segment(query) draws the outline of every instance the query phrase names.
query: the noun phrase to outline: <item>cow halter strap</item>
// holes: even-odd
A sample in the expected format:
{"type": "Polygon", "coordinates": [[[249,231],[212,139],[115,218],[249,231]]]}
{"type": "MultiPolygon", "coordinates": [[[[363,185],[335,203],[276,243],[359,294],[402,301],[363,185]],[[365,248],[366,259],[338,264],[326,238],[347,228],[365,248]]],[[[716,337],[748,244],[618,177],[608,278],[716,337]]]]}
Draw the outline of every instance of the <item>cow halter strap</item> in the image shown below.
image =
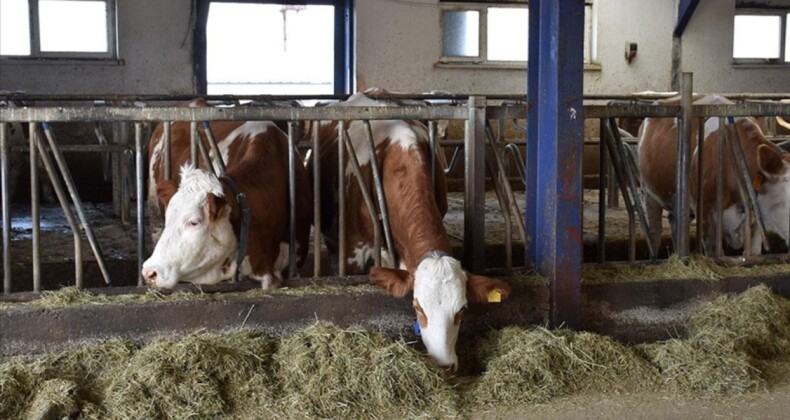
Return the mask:
{"type": "Polygon", "coordinates": [[[241,267],[243,260],[246,255],[249,235],[250,221],[250,211],[246,196],[240,189],[233,179],[226,175],[219,176],[219,181],[224,181],[229,187],[235,196],[236,201],[239,206],[241,219],[239,243],[236,260],[236,266],[235,281],[241,281],[241,267]]]}
{"type": "Polygon", "coordinates": [[[428,252],[421,257],[419,262],[418,265],[424,261],[426,259],[432,257],[436,258],[440,258],[450,256],[450,255],[445,252],[437,250],[433,250],[428,252]]]}

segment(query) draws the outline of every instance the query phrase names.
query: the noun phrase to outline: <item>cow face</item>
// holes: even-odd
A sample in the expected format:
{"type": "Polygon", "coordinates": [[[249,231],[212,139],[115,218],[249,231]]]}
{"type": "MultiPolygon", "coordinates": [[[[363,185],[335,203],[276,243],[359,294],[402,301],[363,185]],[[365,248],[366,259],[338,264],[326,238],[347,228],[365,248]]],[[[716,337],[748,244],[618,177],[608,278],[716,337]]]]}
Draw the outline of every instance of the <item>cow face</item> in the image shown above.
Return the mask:
{"type": "Polygon", "coordinates": [[[766,229],[777,233],[784,239],[785,243],[790,245],[790,232],[788,232],[790,220],[790,154],[782,153],[781,149],[767,145],[762,145],[757,148],[758,156],[758,167],[763,178],[761,185],[755,185],[758,190],[758,200],[765,219],[766,229]]]}
{"type": "Polygon", "coordinates": [[[398,297],[404,296],[413,288],[413,305],[421,331],[421,337],[431,360],[448,371],[453,372],[458,368],[458,359],[455,348],[461,323],[468,300],[474,302],[486,302],[490,293],[496,289],[502,299],[506,299],[511,289],[505,282],[467,273],[462,269],[459,261],[449,256],[428,256],[420,262],[412,277],[407,271],[378,267],[371,268],[370,279],[392,295],[398,297]]]}
{"type": "Polygon", "coordinates": [[[179,282],[188,282],[198,284],[214,284],[230,278],[234,271],[233,258],[237,248],[236,238],[229,220],[230,209],[224,200],[222,186],[216,177],[204,171],[186,166],[181,169],[181,183],[176,191],[172,182],[162,182],[158,187],[159,198],[165,208],[165,227],[151,257],[144,263],[142,273],[148,282],[157,287],[164,288],[172,288],[179,282]]]}

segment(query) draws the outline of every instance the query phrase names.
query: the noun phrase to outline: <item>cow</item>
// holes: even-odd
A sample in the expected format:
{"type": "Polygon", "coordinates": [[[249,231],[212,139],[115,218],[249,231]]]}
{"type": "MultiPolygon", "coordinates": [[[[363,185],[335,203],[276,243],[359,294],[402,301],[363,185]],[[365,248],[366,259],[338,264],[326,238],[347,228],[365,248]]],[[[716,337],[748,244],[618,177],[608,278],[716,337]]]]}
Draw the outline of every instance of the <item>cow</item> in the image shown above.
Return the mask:
{"type": "MultiPolygon", "coordinates": [[[[348,258],[341,262],[349,273],[361,274],[369,270],[369,279],[392,296],[401,298],[413,291],[413,304],[423,341],[430,359],[448,371],[456,371],[458,362],[455,346],[467,302],[487,302],[491,296],[506,300],[511,288],[505,282],[466,272],[452,253],[451,244],[442,220],[447,210],[447,190],[445,177],[440,164],[436,164],[434,188],[431,177],[428,136],[425,126],[415,121],[388,120],[370,122],[375,152],[389,214],[394,250],[383,249],[382,266],[369,268],[372,262],[374,227],[357,180],[352,171],[346,153],[346,169],[344,173],[346,254],[348,258]],[[398,268],[394,268],[396,257],[399,261],[398,268]]],[[[337,252],[338,220],[337,210],[338,172],[338,135],[337,122],[324,122],[319,127],[320,149],[319,153],[322,197],[322,222],[324,237],[330,251],[337,252]]],[[[371,152],[365,125],[359,121],[350,121],[346,127],[360,165],[365,187],[376,198],[372,177],[371,152]]],[[[339,105],[375,107],[392,105],[382,100],[374,100],[362,93],[357,93],[339,105]]]]}
{"type": "MultiPolygon", "coordinates": [[[[782,150],[766,139],[756,121],[750,117],[738,117],[731,120],[737,134],[736,140],[743,148],[750,178],[757,192],[757,199],[766,223],[766,229],[779,235],[788,243],[788,222],[790,206],[790,159],[782,150]]],[[[668,210],[670,223],[674,223],[675,211],[673,207],[676,193],[676,171],[677,119],[657,118],[646,118],[640,130],[638,149],[640,171],[643,188],[643,198],[650,227],[650,238],[656,250],[661,240],[662,209],[668,210]]],[[[700,183],[697,179],[698,167],[698,119],[692,120],[692,151],[690,189],[691,205],[701,229],[704,251],[709,255],[715,247],[715,228],[717,224],[716,201],[717,154],[719,142],[719,118],[709,118],[704,124],[702,175],[700,183]],[[702,208],[696,208],[697,190],[702,194],[702,208]]],[[[750,240],[752,252],[761,253],[761,233],[755,227],[752,238],[743,238],[740,232],[746,220],[737,180],[738,166],[731,160],[729,150],[725,148],[723,163],[722,227],[725,241],[733,249],[743,248],[744,240],[750,240]]],[[[732,104],[728,99],[715,95],[701,95],[694,98],[694,104],[732,104]]],[[[679,99],[657,101],[662,104],[678,105],[679,99]]]]}
{"type": "MultiPolygon", "coordinates": [[[[312,217],[312,194],[306,170],[302,164],[296,164],[296,256],[289,256],[288,138],[286,134],[269,121],[217,121],[210,124],[226,166],[225,175],[218,178],[211,172],[188,164],[190,152],[190,122],[174,122],[171,127],[171,168],[181,168],[172,180],[164,180],[163,125],[159,124],[153,132],[149,146],[149,204],[149,209],[162,211],[165,221],[164,228],[151,256],[143,263],[142,275],[153,287],[172,288],[180,281],[204,285],[231,279],[238,269],[244,275],[260,282],[263,289],[275,289],[282,281],[282,270],[287,266],[290,258],[296,258],[299,266],[306,256],[312,217]],[[241,267],[237,267],[238,239],[241,232],[241,201],[237,202],[237,190],[245,195],[250,214],[248,246],[241,267]]],[[[207,106],[205,101],[195,101],[191,106],[207,106]]],[[[201,142],[206,132],[201,128],[201,142]]]]}

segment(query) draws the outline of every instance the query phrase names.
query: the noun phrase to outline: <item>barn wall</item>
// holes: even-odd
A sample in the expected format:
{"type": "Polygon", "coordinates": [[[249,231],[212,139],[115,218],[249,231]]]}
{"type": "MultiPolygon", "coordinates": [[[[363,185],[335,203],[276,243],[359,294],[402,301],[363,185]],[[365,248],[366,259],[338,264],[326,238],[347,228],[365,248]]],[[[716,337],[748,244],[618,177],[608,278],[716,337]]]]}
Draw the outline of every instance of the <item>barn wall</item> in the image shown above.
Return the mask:
{"type": "MultiPolygon", "coordinates": [[[[694,72],[694,90],[698,92],[755,92],[759,93],[774,92],[787,92],[790,87],[790,71],[787,67],[745,66],[736,66],[732,64],[733,20],[736,0],[702,0],[690,22],[683,37],[683,70],[694,72]]],[[[782,4],[786,7],[790,7],[790,1],[784,0],[782,2],[774,1],[767,4],[782,4]]]]}
{"type": "Polygon", "coordinates": [[[96,94],[189,94],[195,92],[192,62],[192,34],[189,21],[190,0],[117,0],[119,52],[121,60],[112,62],[80,61],[76,60],[39,62],[27,60],[3,60],[0,75],[0,90],[20,90],[36,94],[71,94],[75,93],[96,94]]]}
{"type": "MultiPolygon", "coordinates": [[[[81,93],[190,94],[196,92],[193,64],[193,41],[189,12],[191,0],[118,0],[120,62],[104,63],[71,61],[60,62],[2,61],[0,73],[0,90],[24,90],[31,93],[81,93]]],[[[390,89],[411,92],[435,90],[470,93],[524,93],[526,89],[526,69],[478,69],[437,67],[436,62],[440,55],[440,36],[438,0],[418,0],[407,2],[380,0],[355,1],[357,18],[356,49],[358,87],[383,86],[390,89]]],[[[677,1],[633,0],[597,0],[597,35],[599,68],[584,72],[584,89],[587,94],[606,93],[624,94],[645,90],[666,90],[670,89],[672,31],[675,24],[677,1]],[[622,58],[626,41],[638,43],[638,56],[630,65],[622,58]]],[[[684,36],[683,55],[684,70],[695,72],[695,90],[700,91],[737,92],[742,91],[765,92],[787,91],[787,69],[734,68],[730,63],[733,14],[736,0],[701,0],[684,36]]]]}

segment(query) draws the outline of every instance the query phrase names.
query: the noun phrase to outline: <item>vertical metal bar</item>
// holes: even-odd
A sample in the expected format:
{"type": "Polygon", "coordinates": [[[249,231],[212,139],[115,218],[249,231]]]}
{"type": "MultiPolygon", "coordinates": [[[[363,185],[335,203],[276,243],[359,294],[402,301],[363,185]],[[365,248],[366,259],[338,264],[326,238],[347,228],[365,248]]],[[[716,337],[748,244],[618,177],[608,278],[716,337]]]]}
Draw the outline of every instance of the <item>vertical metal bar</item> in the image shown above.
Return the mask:
{"type": "MultiPolygon", "coordinates": [[[[118,157],[120,161],[118,174],[119,178],[118,183],[121,192],[120,194],[121,218],[123,223],[127,224],[131,218],[131,198],[129,194],[130,175],[130,167],[131,163],[126,155],[118,154],[118,157]]],[[[121,140],[125,146],[129,143],[129,123],[121,123],[121,140]]]]}
{"type": "MultiPolygon", "coordinates": [[[[431,184],[435,192],[436,182],[435,178],[436,158],[436,123],[433,119],[428,122],[429,148],[430,149],[429,153],[431,176],[431,184]]],[[[373,153],[375,154],[375,150],[373,153]]]]}
{"type": "MultiPolygon", "coordinates": [[[[768,241],[763,214],[758,199],[751,177],[740,136],[735,125],[733,125],[732,130],[734,139],[732,143],[734,158],[742,180],[742,185],[747,195],[748,201],[743,201],[749,205],[745,206],[747,210],[751,209],[754,213],[761,237],[762,244],[765,251],[770,251],[770,245],[768,241]]],[[[746,215],[749,222],[748,230],[751,235],[751,215],[748,211],[746,215]]],[[[752,240],[750,235],[749,241],[752,240]]]]}
{"type": "Polygon", "coordinates": [[[9,123],[4,122],[0,124],[0,177],[2,200],[3,234],[3,271],[4,275],[3,288],[4,294],[8,294],[11,292],[12,282],[10,246],[11,219],[10,208],[9,185],[9,156],[10,150],[9,137],[9,123]]]}
{"type": "MultiPolygon", "coordinates": [[[[717,147],[717,172],[716,181],[716,210],[715,243],[715,256],[720,258],[723,254],[723,233],[723,180],[724,174],[723,170],[724,162],[724,149],[726,145],[726,139],[725,118],[719,118],[719,139],[717,147]]],[[[699,222],[701,224],[702,216],[698,215],[699,222]]],[[[708,232],[703,232],[704,236],[708,232]]]]}
{"type": "Polygon", "coordinates": [[[203,159],[205,163],[206,169],[210,172],[215,176],[219,176],[217,172],[214,167],[212,160],[205,145],[200,137],[198,137],[196,142],[200,155],[203,159]]]}
{"type": "Polygon", "coordinates": [[[71,229],[74,243],[75,265],[75,282],[78,287],[81,287],[83,280],[83,270],[82,243],[79,226],[75,218],[67,197],[64,191],[51,158],[49,157],[47,149],[43,140],[42,141],[36,132],[35,141],[40,156],[48,175],[59,202],[64,212],[64,215],[71,229]]]}
{"type": "Polygon", "coordinates": [[[681,81],[681,115],[678,133],[677,154],[676,193],[675,217],[676,233],[676,252],[679,257],[687,257],[689,253],[690,198],[689,185],[691,156],[692,106],[692,89],[693,77],[692,73],[684,72],[681,81]]]}
{"type": "Polygon", "coordinates": [[[464,239],[464,260],[466,267],[472,271],[479,271],[484,267],[485,223],[485,98],[480,96],[470,96],[468,100],[468,117],[466,121],[465,150],[464,239]]]}
{"type": "MultiPolygon", "coordinates": [[[[64,157],[57,145],[54,134],[48,123],[42,123],[43,128],[51,150],[70,195],[78,216],[82,225],[86,236],[92,249],[98,265],[107,285],[111,284],[110,276],[100,247],[86,217],[77,189],[69,170],[64,157]]],[[[82,287],[79,283],[77,286],[82,287]]],[[[138,207],[142,205],[138,203],[138,207]]]]}
{"type": "Polygon", "coordinates": [[[171,158],[172,153],[171,142],[171,122],[166,120],[163,124],[163,140],[164,156],[163,160],[164,166],[164,179],[169,181],[172,177],[171,158]]]}
{"type": "MultiPolygon", "coordinates": [[[[369,120],[362,120],[365,126],[371,154],[370,158],[373,179],[377,195],[381,217],[381,223],[383,226],[385,240],[392,263],[394,267],[398,267],[398,256],[394,246],[389,219],[388,207],[385,195],[376,153],[375,140],[373,136],[371,125],[369,120]]],[[[431,156],[436,157],[432,153],[431,156]]]]}
{"type": "Polygon", "coordinates": [[[702,236],[703,234],[700,221],[701,220],[700,215],[703,211],[702,189],[703,165],[703,159],[705,139],[704,136],[705,126],[705,122],[704,118],[699,118],[698,122],[697,145],[696,149],[698,154],[696,180],[696,206],[697,210],[696,219],[696,250],[699,255],[704,253],[702,236]]]}
{"type": "Polygon", "coordinates": [[[374,263],[377,267],[381,265],[381,227],[372,197],[365,181],[359,164],[357,155],[347,131],[344,131],[341,140],[344,144],[349,155],[349,161],[350,167],[356,178],[364,201],[368,210],[374,230],[374,263]]]}
{"type": "MultiPolygon", "coordinates": [[[[122,157],[120,152],[112,152],[111,157],[112,195],[113,209],[115,215],[121,217],[122,213],[122,199],[121,180],[123,179],[121,176],[121,163],[122,157]]],[[[112,125],[112,138],[114,144],[122,144],[121,135],[122,137],[121,126],[124,123],[115,122],[112,125]]]]}
{"type": "Polygon", "coordinates": [[[138,238],[137,250],[138,258],[138,269],[137,273],[138,279],[138,286],[144,286],[144,280],[141,273],[145,254],[145,244],[144,240],[145,232],[145,227],[144,223],[145,219],[144,210],[144,169],[143,164],[144,160],[143,152],[142,123],[135,121],[135,156],[136,178],[137,222],[138,238]]]}
{"type": "Polygon", "coordinates": [[[612,209],[619,208],[619,198],[620,198],[618,190],[619,186],[617,184],[617,178],[615,175],[615,169],[611,165],[607,168],[608,172],[607,182],[608,200],[608,207],[612,209]]]}
{"type": "Polygon", "coordinates": [[[33,289],[35,293],[41,291],[41,270],[40,247],[40,186],[38,174],[37,139],[38,132],[37,123],[30,123],[29,134],[29,141],[30,157],[29,155],[30,169],[31,201],[31,223],[32,237],[33,289]]]}
{"type": "Polygon", "coordinates": [[[612,119],[606,126],[607,135],[605,137],[611,161],[617,180],[616,184],[619,186],[627,212],[629,225],[629,262],[635,262],[635,233],[634,229],[635,221],[634,210],[628,190],[626,175],[626,166],[623,160],[623,155],[619,152],[615,130],[616,125],[612,119]]]}
{"type": "MultiPolygon", "coordinates": [[[[204,120],[203,125],[204,131],[210,146],[214,155],[214,161],[218,168],[218,172],[223,175],[226,171],[226,167],[221,153],[216,140],[214,136],[209,122],[205,121],[204,120]]],[[[290,129],[290,121],[289,124],[289,131],[290,129]]],[[[213,162],[212,165],[213,168],[213,162]]]]}
{"type": "MultiPolygon", "coordinates": [[[[295,156],[296,150],[296,138],[298,130],[298,121],[288,121],[288,166],[289,176],[288,180],[289,200],[289,263],[288,267],[289,279],[296,277],[296,217],[296,208],[297,204],[296,199],[296,160],[295,156]]],[[[219,154],[219,150],[216,145],[216,142],[212,142],[219,161],[221,162],[222,158],[219,154]]],[[[220,163],[223,173],[224,173],[224,164],[220,163]]]]}
{"type": "Polygon", "coordinates": [[[511,275],[513,265],[512,250],[512,233],[511,212],[516,221],[521,224],[520,230],[522,237],[522,243],[525,238],[525,230],[519,211],[512,212],[513,207],[518,208],[514,195],[510,187],[509,172],[509,168],[507,168],[507,160],[499,146],[505,143],[505,121],[502,117],[497,119],[498,124],[497,137],[495,144],[497,147],[492,147],[499,168],[502,184],[506,186],[507,191],[504,204],[499,206],[502,208],[503,215],[508,215],[504,217],[505,225],[505,231],[506,273],[511,275]]]}
{"type": "Polygon", "coordinates": [[[606,175],[609,171],[607,165],[607,150],[605,138],[606,134],[606,119],[601,117],[599,127],[599,174],[598,185],[599,191],[598,214],[598,254],[597,261],[602,264],[605,260],[605,236],[606,214],[606,187],[607,177],[606,175]]]}
{"type": "Polygon", "coordinates": [[[508,208],[511,214],[517,218],[517,224],[518,231],[521,237],[522,241],[526,241],[526,235],[523,220],[519,217],[521,213],[516,202],[514,194],[508,178],[505,173],[504,158],[499,144],[495,140],[490,125],[487,124],[487,130],[489,134],[488,139],[494,155],[494,160],[493,162],[496,166],[497,171],[503,179],[502,184],[502,189],[503,193],[508,199],[508,208]]]}
{"type": "Polygon", "coordinates": [[[322,233],[321,218],[321,175],[320,136],[320,121],[313,121],[312,142],[313,187],[314,232],[313,244],[314,260],[314,277],[320,277],[321,273],[321,259],[322,255],[321,240],[322,233]]]}
{"type": "Polygon", "coordinates": [[[191,163],[197,168],[199,167],[198,156],[198,147],[197,143],[199,140],[199,134],[197,130],[197,121],[190,121],[190,155],[191,163]]]}
{"type": "Polygon", "coordinates": [[[338,276],[344,276],[346,271],[346,237],[345,192],[345,149],[343,139],[345,131],[345,121],[340,120],[337,127],[338,131],[337,135],[338,143],[338,234],[338,276]]]}
{"type": "Polygon", "coordinates": [[[529,36],[529,50],[538,49],[536,61],[530,59],[528,83],[533,86],[530,90],[529,103],[538,110],[530,116],[529,125],[538,124],[535,140],[538,142],[536,160],[530,160],[528,165],[537,165],[535,183],[530,182],[529,187],[535,189],[534,203],[537,221],[535,240],[537,271],[549,278],[549,321],[552,326],[564,325],[575,329],[580,325],[582,240],[581,220],[582,190],[581,186],[582,170],[583,122],[583,71],[584,1],[534,0],[530,2],[530,31],[534,21],[538,27],[535,36],[529,36]]]}

